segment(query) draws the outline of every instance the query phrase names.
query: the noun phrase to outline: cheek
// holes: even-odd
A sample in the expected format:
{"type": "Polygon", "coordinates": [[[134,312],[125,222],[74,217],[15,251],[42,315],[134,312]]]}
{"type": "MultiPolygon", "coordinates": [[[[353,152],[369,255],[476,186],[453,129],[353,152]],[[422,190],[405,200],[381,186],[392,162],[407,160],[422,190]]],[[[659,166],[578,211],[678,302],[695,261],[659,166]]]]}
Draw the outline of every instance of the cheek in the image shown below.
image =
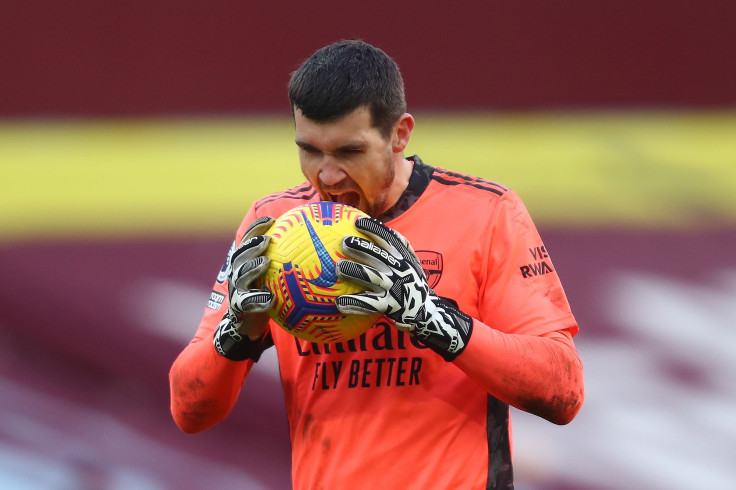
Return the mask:
{"type": "Polygon", "coordinates": [[[381,165],[374,166],[372,172],[361,180],[364,185],[360,187],[366,197],[371,203],[382,206],[387,197],[387,194],[390,190],[394,175],[394,168],[392,163],[383,162],[381,165]]]}
{"type": "Polygon", "coordinates": [[[384,158],[379,165],[375,167],[375,173],[372,180],[373,187],[378,190],[388,190],[394,179],[395,175],[395,166],[391,155],[385,155],[384,158]]]}
{"type": "Polygon", "coordinates": [[[303,175],[312,183],[316,177],[316,166],[303,157],[300,156],[300,167],[303,175]]]}

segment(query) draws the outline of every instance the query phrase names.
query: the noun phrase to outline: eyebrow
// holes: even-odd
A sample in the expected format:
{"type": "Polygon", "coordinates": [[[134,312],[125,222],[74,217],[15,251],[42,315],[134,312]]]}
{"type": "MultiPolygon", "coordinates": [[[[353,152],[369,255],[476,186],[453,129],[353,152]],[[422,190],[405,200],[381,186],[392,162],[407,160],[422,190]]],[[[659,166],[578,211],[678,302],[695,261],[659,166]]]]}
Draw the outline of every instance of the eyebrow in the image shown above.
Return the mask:
{"type": "MultiPolygon", "coordinates": [[[[334,149],[334,151],[339,151],[354,150],[361,149],[365,147],[365,142],[349,142],[341,145],[334,149]]],[[[299,140],[295,140],[295,144],[301,148],[312,149],[322,151],[322,150],[308,142],[299,140]]]]}

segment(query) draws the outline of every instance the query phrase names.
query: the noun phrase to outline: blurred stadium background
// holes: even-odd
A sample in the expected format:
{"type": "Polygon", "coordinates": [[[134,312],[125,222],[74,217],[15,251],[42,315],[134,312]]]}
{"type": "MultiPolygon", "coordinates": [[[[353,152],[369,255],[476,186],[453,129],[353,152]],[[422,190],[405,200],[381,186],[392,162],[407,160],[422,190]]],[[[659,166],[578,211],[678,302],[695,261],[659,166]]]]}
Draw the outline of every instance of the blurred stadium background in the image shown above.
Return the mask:
{"type": "Polygon", "coordinates": [[[518,489],[736,488],[732,454],[736,439],[736,159],[735,7],[732,2],[603,1],[599,2],[384,2],[359,7],[331,0],[306,3],[214,1],[43,2],[4,1],[0,31],[0,489],[289,488],[289,438],[273,352],[258,364],[244,389],[260,395],[241,400],[228,421],[196,436],[180,433],[169,416],[167,373],[172,361],[192,335],[237,225],[253,198],[301,182],[285,93],[288,74],[316,48],[343,38],[364,38],[391,53],[401,65],[417,126],[410,149],[427,162],[496,180],[518,190],[536,219],[582,328],[576,340],[585,364],[587,400],[574,423],[561,428],[514,410],[513,415],[518,489]]]}

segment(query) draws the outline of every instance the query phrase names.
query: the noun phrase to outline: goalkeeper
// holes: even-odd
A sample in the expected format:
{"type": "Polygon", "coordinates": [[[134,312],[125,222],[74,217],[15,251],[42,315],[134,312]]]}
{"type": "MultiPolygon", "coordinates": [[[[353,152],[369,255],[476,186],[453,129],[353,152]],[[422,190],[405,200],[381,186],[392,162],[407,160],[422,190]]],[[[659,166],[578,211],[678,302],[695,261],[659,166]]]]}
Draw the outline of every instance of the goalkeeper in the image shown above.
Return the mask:
{"type": "MultiPolygon", "coordinates": [[[[188,434],[204,430],[227,418],[240,393],[245,378],[263,351],[275,345],[285,397],[292,448],[292,479],[294,488],[513,488],[509,405],[559,424],[569,424],[583,404],[583,371],[572,337],[579,331],[556,270],[524,205],[514,192],[496,183],[425,164],[418,156],[404,157],[415,121],[406,110],[403,81],[396,63],[381,50],[361,41],[342,41],[316,51],[290,78],[289,95],[295,126],[295,138],[305,184],[257,200],[247,212],[194,337],[174,362],[170,372],[171,410],[177,425],[188,434]],[[338,306],[344,313],[384,314],[360,339],[337,344],[310,344],[270,322],[267,313],[274,296],[251,285],[268,266],[266,232],[273,218],[301,204],[320,200],[335,201],[359,208],[369,215],[355,224],[370,240],[347,236],[342,243],[345,259],[338,262],[338,275],[365,287],[366,292],[338,297],[338,306]]],[[[258,397],[259,393],[245,390],[242,396],[258,397]]]]}

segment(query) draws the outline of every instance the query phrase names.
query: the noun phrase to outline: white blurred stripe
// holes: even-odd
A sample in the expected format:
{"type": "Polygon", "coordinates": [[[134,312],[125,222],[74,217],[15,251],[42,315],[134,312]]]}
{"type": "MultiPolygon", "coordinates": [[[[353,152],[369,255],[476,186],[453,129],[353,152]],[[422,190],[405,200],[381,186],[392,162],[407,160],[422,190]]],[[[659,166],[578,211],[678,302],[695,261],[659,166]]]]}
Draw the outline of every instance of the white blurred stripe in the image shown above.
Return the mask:
{"type": "MultiPolygon", "coordinates": [[[[192,338],[202,317],[210,291],[199,286],[160,278],[149,278],[137,282],[124,293],[124,310],[129,312],[131,322],[146,332],[180,344],[184,347],[192,338]]],[[[275,348],[269,348],[262,356],[255,369],[259,373],[278,381],[280,378],[275,348]]]]}

